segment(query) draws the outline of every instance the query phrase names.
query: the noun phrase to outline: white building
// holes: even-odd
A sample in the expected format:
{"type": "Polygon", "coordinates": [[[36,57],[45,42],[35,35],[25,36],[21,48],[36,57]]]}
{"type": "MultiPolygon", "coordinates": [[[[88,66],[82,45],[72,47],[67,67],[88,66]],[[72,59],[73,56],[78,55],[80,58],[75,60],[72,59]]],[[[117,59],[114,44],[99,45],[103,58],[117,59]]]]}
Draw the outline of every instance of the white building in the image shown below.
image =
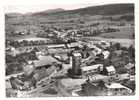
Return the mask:
{"type": "Polygon", "coordinates": [[[107,59],[109,57],[110,53],[109,51],[103,51],[102,54],[104,55],[104,59],[107,59]]]}
{"type": "Polygon", "coordinates": [[[101,64],[95,64],[97,65],[86,66],[81,68],[81,69],[83,73],[87,73],[96,72],[103,71],[103,65],[101,64]]]}
{"type": "Polygon", "coordinates": [[[104,71],[104,73],[110,76],[116,74],[116,70],[114,66],[107,66],[109,67],[105,67],[103,71],[104,71]]]}
{"type": "Polygon", "coordinates": [[[129,64],[125,65],[125,68],[129,70],[135,66],[135,65],[131,63],[127,63],[129,64]]]}
{"type": "Polygon", "coordinates": [[[110,43],[105,41],[101,41],[100,40],[99,45],[102,45],[100,46],[104,48],[104,49],[108,47],[110,47],[110,43]]]}
{"type": "Polygon", "coordinates": [[[102,53],[102,50],[98,48],[95,48],[92,52],[95,54],[93,55],[97,55],[102,53]]]}

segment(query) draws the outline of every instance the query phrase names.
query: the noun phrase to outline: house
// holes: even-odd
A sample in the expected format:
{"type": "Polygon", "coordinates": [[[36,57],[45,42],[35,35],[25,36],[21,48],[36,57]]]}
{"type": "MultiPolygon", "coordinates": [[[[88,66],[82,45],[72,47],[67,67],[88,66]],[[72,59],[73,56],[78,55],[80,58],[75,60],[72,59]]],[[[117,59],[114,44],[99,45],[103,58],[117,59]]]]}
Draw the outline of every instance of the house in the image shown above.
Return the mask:
{"type": "Polygon", "coordinates": [[[110,53],[109,51],[103,51],[102,54],[104,55],[104,59],[107,59],[109,57],[110,53]]]}
{"type": "Polygon", "coordinates": [[[75,89],[73,90],[77,89],[80,89],[81,88],[81,84],[84,84],[86,81],[86,79],[75,79],[71,78],[68,78],[60,80],[59,85],[62,87],[60,88],[65,88],[66,90],[70,90],[75,89]]]}
{"type": "Polygon", "coordinates": [[[123,80],[130,79],[130,74],[126,73],[124,74],[119,74],[118,77],[119,75],[119,80],[123,80]]]}
{"type": "Polygon", "coordinates": [[[97,64],[95,65],[82,67],[81,69],[83,73],[90,73],[95,72],[93,73],[98,72],[103,70],[103,65],[101,64],[97,64]]]}
{"type": "Polygon", "coordinates": [[[95,46],[92,46],[95,48],[91,51],[96,55],[103,53],[101,52],[103,51],[99,48],[95,46]]]}
{"type": "Polygon", "coordinates": [[[94,74],[92,75],[88,75],[87,78],[89,81],[90,82],[97,82],[101,81],[108,82],[109,78],[108,76],[100,74],[94,74]]]}
{"type": "Polygon", "coordinates": [[[50,65],[55,62],[57,63],[61,63],[54,58],[50,56],[39,56],[39,60],[35,60],[34,63],[35,67],[39,67],[47,65],[50,65]]]}
{"type": "Polygon", "coordinates": [[[67,44],[68,49],[69,48],[82,47],[82,45],[78,42],[73,42],[75,43],[71,43],[67,44]]]}
{"type": "Polygon", "coordinates": [[[135,68],[135,65],[131,63],[127,63],[129,64],[125,65],[125,68],[129,70],[133,68],[134,66],[135,68]]]}
{"type": "Polygon", "coordinates": [[[34,53],[38,56],[37,57],[45,55],[44,52],[40,51],[38,51],[34,53]]]}
{"type": "Polygon", "coordinates": [[[120,84],[121,83],[113,83],[109,84],[105,84],[106,90],[108,91],[106,91],[108,96],[112,96],[121,95],[127,95],[132,93],[132,90],[125,86],[120,84]]]}
{"type": "Polygon", "coordinates": [[[116,70],[114,66],[110,65],[112,66],[108,66],[104,68],[103,73],[104,74],[109,76],[114,75],[116,74],[116,70]]]}
{"type": "Polygon", "coordinates": [[[76,89],[71,92],[72,96],[81,96],[77,93],[82,90],[81,89],[81,87],[80,89],[76,89]]]}
{"type": "Polygon", "coordinates": [[[132,75],[135,75],[135,64],[132,63],[129,63],[123,67],[128,71],[126,72],[132,75]]]}
{"type": "Polygon", "coordinates": [[[65,45],[63,44],[60,44],[56,45],[48,45],[48,47],[49,49],[54,48],[65,48],[65,45]]]}
{"type": "Polygon", "coordinates": [[[23,67],[23,71],[26,76],[28,76],[33,73],[34,69],[35,71],[35,66],[33,62],[32,61],[28,61],[28,63],[23,67]]]}
{"type": "Polygon", "coordinates": [[[12,89],[16,89],[14,90],[18,89],[19,91],[24,84],[24,82],[23,82],[17,78],[16,77],[12,77],[9,79],[12,89]]]}
{"type": "Polygon", "coordinates": [[[90,51],[84,51],[83,53],[83,57],[86,59],[82,59],[82,64],[84,64],[88,66],[92,65],[93,62],[95,62],[96,56],[90,51]]]}
{"type": "Polygon", "coordinates": [[[100,41],[100,45],[104,47],[105,48],[109,47],[110,45],[110,43],[105,41],[100,41]]]}
{"type": "Polygon", "coordinates": [[[17,51],[14,47],[10,46],[6,48],[6,53],[13,56],[16,56],[17,52],[17,51]]]}

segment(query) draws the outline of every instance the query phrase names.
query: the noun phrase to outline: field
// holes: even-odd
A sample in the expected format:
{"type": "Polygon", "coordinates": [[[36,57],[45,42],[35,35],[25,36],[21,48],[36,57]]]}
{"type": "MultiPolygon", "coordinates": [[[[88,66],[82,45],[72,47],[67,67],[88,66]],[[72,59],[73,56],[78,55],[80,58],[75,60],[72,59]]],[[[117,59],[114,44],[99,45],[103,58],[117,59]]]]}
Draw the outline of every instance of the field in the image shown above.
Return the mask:
{"type": "Polygon", "coordinates": [[[119,39],[115,38],[110,38],[96,37],[84,37],[84,39],[95,40],[102,40],[115,43],[119,43],[123,46],[128,47],[131,45],[134,45],[135,43],[134,39],[123,39],[117,38],[119,39]]]}
{"type": "Polygon", "coordinates": [[[99,31],[103,29],[103,28],[107,28],[111,27],[121,30],[116,32],[102,33],[98,32],[98,34],[96,34],[96,36],[108,38],[123,38],[134,39],[134,4],[114,4],[110,5],[106,5],[102,6],[90,7],[73,10],[60,10],[60,11],[56,9],[56,11],[52,10],[52,12],[48,11],[49,12],[46,11],[38,12],[30,14],[14,14],[8,13],[10,14],[5,14],[5,27],[6,35],[7,39],[23,38],[26,36],[19,36],[17,37],[13,35],[16,33],[23,32],[27,34],[27,38],[28,37],[32,36],[33,37],[37,35],[38,34],[49,34],[48,30],[50,29],[65,30],[63,31],[70,30],[74,30],[72,29],[81,30],[89,30],[91,33],[94,29],[98,31],[99,31]]]}
{"type": "Polygon", "coordinates": [[[121,30],[119,32],[115,32],[105,33],[98,35],[98,37],[110,38],[114,38],[125,39],[134,39],[134,28],[132,27],[125,27],[121,28],[118,28],[121,30]]]}

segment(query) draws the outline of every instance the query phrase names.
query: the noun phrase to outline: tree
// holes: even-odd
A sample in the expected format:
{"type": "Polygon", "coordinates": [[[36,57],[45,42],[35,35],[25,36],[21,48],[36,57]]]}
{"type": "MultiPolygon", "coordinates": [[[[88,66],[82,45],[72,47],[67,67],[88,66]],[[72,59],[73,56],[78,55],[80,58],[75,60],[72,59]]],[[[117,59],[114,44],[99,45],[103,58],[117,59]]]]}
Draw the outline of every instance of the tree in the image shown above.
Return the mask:
{"type": "Polygon", "coordinates": [[[132,58],[134,62],[135,60],[135,49],[132,44],[128,49],[128,53],[131,58],[131,60],[132,58]]]}
{"type": "Polygon", "coordinates": [[[32,51],[35,52],[39,52],[38,48],[36,47],[34,47],[32,51]]]}
{"type": "Polygon", "coordinates": [[[98,86],[102,91],[105,87],[105,83],[102,79],[100,82],[99,80],[98,86]]]}
{"type": "Polygon", "coordinates": [[[104,64],[103,62],[104,66],[110,66],[112,64],[111,59],[107,58],[109,59],[104,59],[104,64]]]}
{"type": "Polygon", "coordinates": [[[122,74],[127,73],[127,69],[124,67],[121,67],[117,68],[117,70],[118,74],[122,74]]]}
{"type": "Polygon", "coordinates": [[[121,47],[121,50],[126,51],[129,49],[126,47],[121,47]]]}
{"type": "Polygon", "coordinates": [[[119,43],[114,44],[113,46],[116,50],[120,50],[121,48],[121,44],[119,43]]]}

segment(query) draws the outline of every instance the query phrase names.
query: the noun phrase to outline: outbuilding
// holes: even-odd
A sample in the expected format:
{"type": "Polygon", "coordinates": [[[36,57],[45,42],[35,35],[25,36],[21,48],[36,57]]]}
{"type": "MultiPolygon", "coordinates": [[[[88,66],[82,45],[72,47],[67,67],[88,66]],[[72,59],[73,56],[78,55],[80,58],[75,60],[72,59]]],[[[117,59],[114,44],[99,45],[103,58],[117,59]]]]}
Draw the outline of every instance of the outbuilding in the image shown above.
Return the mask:
{"type": "Polygon", "coordinates": [[[110,65],[112,66],[105,67],[103,71],[103,74],[111,76],[111,75],[115,75],[116,74],[116,70],[114,66],[110,65]]]}

